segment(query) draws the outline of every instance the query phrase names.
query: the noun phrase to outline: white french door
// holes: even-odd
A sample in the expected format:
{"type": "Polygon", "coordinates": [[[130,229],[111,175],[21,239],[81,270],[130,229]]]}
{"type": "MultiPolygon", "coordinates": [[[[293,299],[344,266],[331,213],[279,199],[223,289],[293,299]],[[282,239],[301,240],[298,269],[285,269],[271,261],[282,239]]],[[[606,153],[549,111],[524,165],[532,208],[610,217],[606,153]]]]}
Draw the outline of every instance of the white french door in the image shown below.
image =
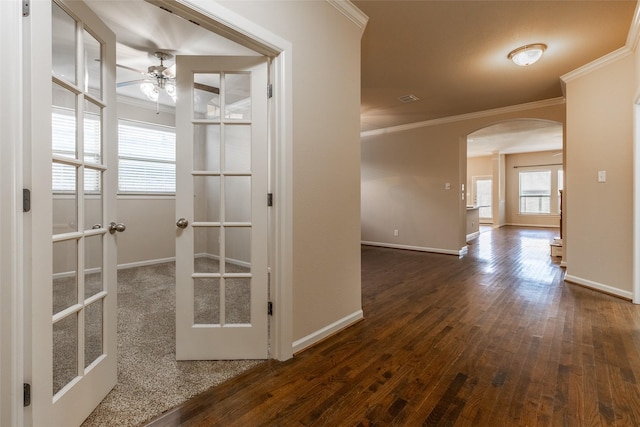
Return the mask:
{"type": "Polygon", "coordinates": [[[32,426],[79,426],[115,385],[117,377],[116,358],[116,232],[124,230],[124,225],[116,223],[115,209],[117,164],[115,96],[115,36],[82,1],[31,1],[29,57],[30,110],[27,114],[31,138],[30,155],[25,157],[31,189],[30,243],[26,249],[26,261],[30,275],[30,299],[26,311],[31,317],[31,339],[28,343],[32,395],[31,416],[32,426]]]}
{"type": "Polygon", "coordinates": [[[176,358],[182,360],[257,359],[266,358],[268,353],[267,198],[268,169],[267,124],[267,62],[265,57],[228,57],[176,56],[177,89],[176,118],[177,139],[176,246],[176,358]]]}

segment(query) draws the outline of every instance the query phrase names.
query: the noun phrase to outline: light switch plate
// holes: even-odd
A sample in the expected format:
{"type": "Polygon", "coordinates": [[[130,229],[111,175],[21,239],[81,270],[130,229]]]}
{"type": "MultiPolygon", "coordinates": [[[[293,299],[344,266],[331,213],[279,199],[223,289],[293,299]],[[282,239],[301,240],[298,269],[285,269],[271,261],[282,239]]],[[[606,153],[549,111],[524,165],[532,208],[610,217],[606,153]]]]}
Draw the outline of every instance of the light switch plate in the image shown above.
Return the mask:
{"type": "Polygon", "coordinates": [[[598,182],[601,183],[607,182],[606,181],[606,171],[604,170],[600,171],[598,171],[598,182]]]}

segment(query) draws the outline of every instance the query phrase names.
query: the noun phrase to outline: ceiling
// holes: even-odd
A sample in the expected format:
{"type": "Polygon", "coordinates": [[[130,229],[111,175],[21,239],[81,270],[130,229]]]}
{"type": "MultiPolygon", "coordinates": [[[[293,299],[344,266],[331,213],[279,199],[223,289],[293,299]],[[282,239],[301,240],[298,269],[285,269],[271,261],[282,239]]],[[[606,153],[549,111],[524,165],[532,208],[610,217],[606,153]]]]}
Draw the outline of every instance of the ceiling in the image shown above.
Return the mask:
{"type": "MultiPolygon", "coordinates": [[[[361,125],[364,131],[470,113],[554,98],[563,96],[559,77],[625,45],[636,4],[636,0],[568,1],[456,1],[353,0],[354,4],[369,17],[362,41],[361,125]],[[548,47],[541,61],[529,67],[517,67],[506,56],[513,49],[529,43],[545,43],[548,47]],[[398,98],[410,94],[420,99],[412,103],[402,103],[398,98]]],[[[140,79],[141,75],[130,69],[144,71],[159,62],[152,54],[159,50],[174,54],[205,55],[257,55],[252,51],[141,0],[89,1],[89,5],[117,35],[118,82],[140,79]]],[[[562,148],[562,126],[540,126],[540,123],[514,123],[479,131],[474,139],[479,148],[474,152],[470,142],[470,156],[488,151],[516,152],[525,135],[535,132],[549,137],[534,145],[528,136],[527,150],[562,148]],[[501,146],[490,147],[492,131],[496,133],[495,142],[501,146]]],[[[119,89],[121,95],[141,97],[136,84],[119,89]]],[[[170,105],[172,100],[165,98],[160,101],[170,105]]]]}
{"type": "MultiPolygon", "coordinates": [[[[177,16],[163,10],[142,0],[87,0],[88,5],[109,27],[116,35],[117,43],[116,52],[117,72],[116,79],[118,84],[141,80],[150,65],[159,65],[159,61],[153,54],[159,51],[169,53],[174,57],[164,62],[168,68],[175,63],[175,55],[216,55],[225,56],[229,55],[248,56],[259,55],[253,51],[177,16]]],[[[138,83],[119,87],[118,95],[140,100],[147,100],[140,90],[138,83]]],[[[173,107],[173,100],[163,92],[159,99],[159,103],[173,107]]]]}

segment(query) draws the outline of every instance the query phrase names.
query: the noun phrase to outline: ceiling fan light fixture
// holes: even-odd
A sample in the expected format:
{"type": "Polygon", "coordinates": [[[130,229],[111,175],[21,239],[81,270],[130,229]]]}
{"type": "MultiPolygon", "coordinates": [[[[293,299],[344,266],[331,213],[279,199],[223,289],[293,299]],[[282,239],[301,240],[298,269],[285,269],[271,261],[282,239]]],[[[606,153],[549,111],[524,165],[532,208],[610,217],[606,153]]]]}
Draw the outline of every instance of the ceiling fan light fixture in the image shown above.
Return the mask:
{"type": "Polygon", "coordinates": [[[547,47],[545,44],[539,43],[531,44],[520,47],[512,51],[508,54],[508,58],[513,61],[516,65],[521,66],[526,66],[531,65],[539,60],[547,47]]]}
{"type": "Polygon", "coordinates": [[[140,84],[140,89],[142,93],[146,95],[148,99],[154,102],[158,101],[159,95],[159,91],[157,87],[154,83],[147,81],[144,82],[140,84]]]}

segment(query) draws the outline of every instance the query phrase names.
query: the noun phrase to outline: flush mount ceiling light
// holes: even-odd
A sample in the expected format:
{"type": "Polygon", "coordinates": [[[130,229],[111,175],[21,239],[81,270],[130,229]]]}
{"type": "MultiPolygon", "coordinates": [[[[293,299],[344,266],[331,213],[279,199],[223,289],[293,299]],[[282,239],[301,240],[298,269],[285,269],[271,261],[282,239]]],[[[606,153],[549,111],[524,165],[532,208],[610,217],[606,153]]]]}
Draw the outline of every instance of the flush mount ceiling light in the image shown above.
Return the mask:
{"type": "Polygon", "coordinates": [[[547,45],[540,43],[522,46],[512,51],[508,54],[508,58],[512,60],[516,65],[521,66],[527,66],[532,64],[538,61],[547,47],[547,45]]]}

